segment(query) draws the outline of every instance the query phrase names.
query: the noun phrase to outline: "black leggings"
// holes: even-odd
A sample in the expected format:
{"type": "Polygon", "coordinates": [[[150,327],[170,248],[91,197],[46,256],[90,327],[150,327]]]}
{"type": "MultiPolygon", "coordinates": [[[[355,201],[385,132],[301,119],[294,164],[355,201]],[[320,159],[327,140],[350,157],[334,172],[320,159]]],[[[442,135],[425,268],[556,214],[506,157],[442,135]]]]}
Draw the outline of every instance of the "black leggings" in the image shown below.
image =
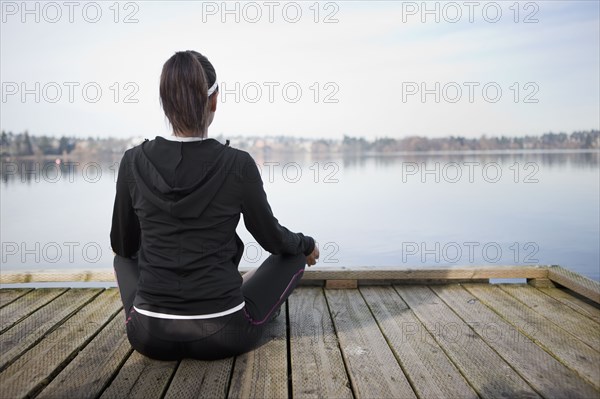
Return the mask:
{"type": "Polygon", "coordinates": [[[184,358],[211,360],[234,356],[252,350],[258,346],[269,321],[273,314],[289,296],[298,283],[304,271],[306,257],[302,254],[296,255],[271,255],[261,265],[250,278],[245,278],[241,288],[245,301],[245,308],[225,316],[208,319],[181,320],[165,319],[146,316],[135,311],[133,303],[137,290],[139,271],[137,261],[116,255],[114,261],[114,268],[125,312],[128,339],[135,350],[148,357],[161,360],[178,360],[184,358]]]}

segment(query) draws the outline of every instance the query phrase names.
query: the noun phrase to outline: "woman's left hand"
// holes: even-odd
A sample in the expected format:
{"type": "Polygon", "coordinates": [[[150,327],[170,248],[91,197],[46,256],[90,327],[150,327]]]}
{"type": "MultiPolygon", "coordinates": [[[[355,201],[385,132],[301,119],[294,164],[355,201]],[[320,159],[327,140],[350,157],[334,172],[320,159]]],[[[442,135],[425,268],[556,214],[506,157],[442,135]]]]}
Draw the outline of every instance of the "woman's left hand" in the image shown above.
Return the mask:
{"type": "Polygon", "coordinates": [[[315,247],[312,253],[306,257],[306,262],[309,267],[316,264],[319,257],[319,251],[317,246],[315,244],[315,247]]]}

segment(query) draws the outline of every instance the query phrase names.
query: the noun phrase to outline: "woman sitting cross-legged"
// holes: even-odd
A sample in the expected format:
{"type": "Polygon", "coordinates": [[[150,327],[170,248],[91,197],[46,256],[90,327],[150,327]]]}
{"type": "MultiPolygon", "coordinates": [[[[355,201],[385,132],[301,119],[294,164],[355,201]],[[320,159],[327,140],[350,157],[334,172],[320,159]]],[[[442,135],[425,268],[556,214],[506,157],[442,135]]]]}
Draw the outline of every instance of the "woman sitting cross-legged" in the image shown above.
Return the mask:
{"type": "Polygon", "coordinates": [[[249,154],[207,137],[207,131],[216,111],[218,92],[215,70],[206,57],[194,51],[182,51],[175,54],[164,64],[160,80],[160,98],[163,109],[173,129],[173,136],[148,140],[125,152],[119,169],[111,230],[111,243],[115,256],[114,267],[125,312],[128,339],[135,350],[149,357],[162,360],[174,360],[186,357],[206,360],[223,358],[247,352],[258,346],[266,325],[299,282],[306,265],[314,265],[320,255],[314,239],[281,226],[270,208],[256,163],[249,154]],[[241,277],[238,268],[245,247],[235,231],[242,213],[248,230],[260,245],[272,254],[257,269],[241,277]]]}

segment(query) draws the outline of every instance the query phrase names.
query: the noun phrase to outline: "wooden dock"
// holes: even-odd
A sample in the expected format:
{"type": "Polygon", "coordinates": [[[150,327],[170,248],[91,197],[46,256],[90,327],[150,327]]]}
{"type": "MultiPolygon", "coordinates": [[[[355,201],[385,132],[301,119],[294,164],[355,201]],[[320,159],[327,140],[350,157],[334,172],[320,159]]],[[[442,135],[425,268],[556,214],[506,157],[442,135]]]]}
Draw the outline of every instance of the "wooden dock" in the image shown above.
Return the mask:
{"type": "MultiPolygon", "coordinates": [[[[10,288],[0,289],[0,398],[79,398],[323,398],[600,398],[600,284],[559,267],[536,267],[439,269],[429,270],[308,270],[301,286],[290,297],[278,318],[271,322],[262,346],[248,354],[213,362],[190,360],[164,362],[151,360],[133,351],[127,340],[119,293],[115,288],[10,288]],[[527,278],[528,284],[487,284],[488,278],[527,278]]],[[[3,273],[0,282],[55,281],[56,274],[39,272],[26,275],[3,273]]],[[[91,271],[74,279],[84,282],[91,271]]],[[[112,277],[95,275],[102,281],[112,277]]]]}

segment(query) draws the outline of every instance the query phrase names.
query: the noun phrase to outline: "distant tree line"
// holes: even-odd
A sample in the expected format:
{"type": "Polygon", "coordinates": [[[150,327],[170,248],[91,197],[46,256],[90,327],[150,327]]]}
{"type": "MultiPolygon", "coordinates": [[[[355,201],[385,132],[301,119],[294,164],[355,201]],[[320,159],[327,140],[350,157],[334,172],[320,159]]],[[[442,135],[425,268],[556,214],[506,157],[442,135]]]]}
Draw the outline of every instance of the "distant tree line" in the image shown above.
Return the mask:
{"type": "Polygon", "coordinates": [[[391,152],[414,151],[442,151],[519,150],[576,149],[600,149],[600,131],[596,130],[590,131],[578,131],[570,134],[564,133],[546,133],[540,136],[510,137],[503,136],[499,137],[490,137],[482,136],[478,138],[469,138],[452,136],[441,138],[430,138],[414,136],[399,139],[389,138],[379,138],[369,142],[363,138],[357,138],[345,136],[342,141],[342,149],[346,152],[391,152]]]}
{"type": "MultiPolygon", "coordinates": [[[[570,134],[564,133],[546,133],[539,136],[511,137],[490,137],[468,138],[457,136],[438,138],[432,138],[413,136],[398,139],[392,138],[379,138],[372,140],[344,135],[342,140],[297,138],[285,136],[267,137],[232,137],[231,142],[234,147],[257,152],[304,152],[325,153],[329,152],[356,153],[370,152],[375,153],[441,151],[529,150],[580,149],[600,149],[600,130],[577,131],[570,134]]],[[[2,131],[0,139],[0,153],[1,157],[38,156],[77,156],[81,157],[119,155],[129,148],[139,143],[143,139],[89,138],[34,136],[27,132],[17,133],[2,131]]],[[[224,141],[224,136],[218,136],[217,140],[224,141]]]]}
{"type": "Polygon", "coordinates": [[[20,133],[5,132],[3,129],[0,135],[0,156],[3,158],[9,157],[40,156],[58,156],[56,157],[71,155],[75,156],[106,155],[124,152],[129,146],[131,139],[99,138],[80,138],[61,136],[63,137],[56,137],[43,135],[39,136],[30,135],[27,131],[20,133]]]}

